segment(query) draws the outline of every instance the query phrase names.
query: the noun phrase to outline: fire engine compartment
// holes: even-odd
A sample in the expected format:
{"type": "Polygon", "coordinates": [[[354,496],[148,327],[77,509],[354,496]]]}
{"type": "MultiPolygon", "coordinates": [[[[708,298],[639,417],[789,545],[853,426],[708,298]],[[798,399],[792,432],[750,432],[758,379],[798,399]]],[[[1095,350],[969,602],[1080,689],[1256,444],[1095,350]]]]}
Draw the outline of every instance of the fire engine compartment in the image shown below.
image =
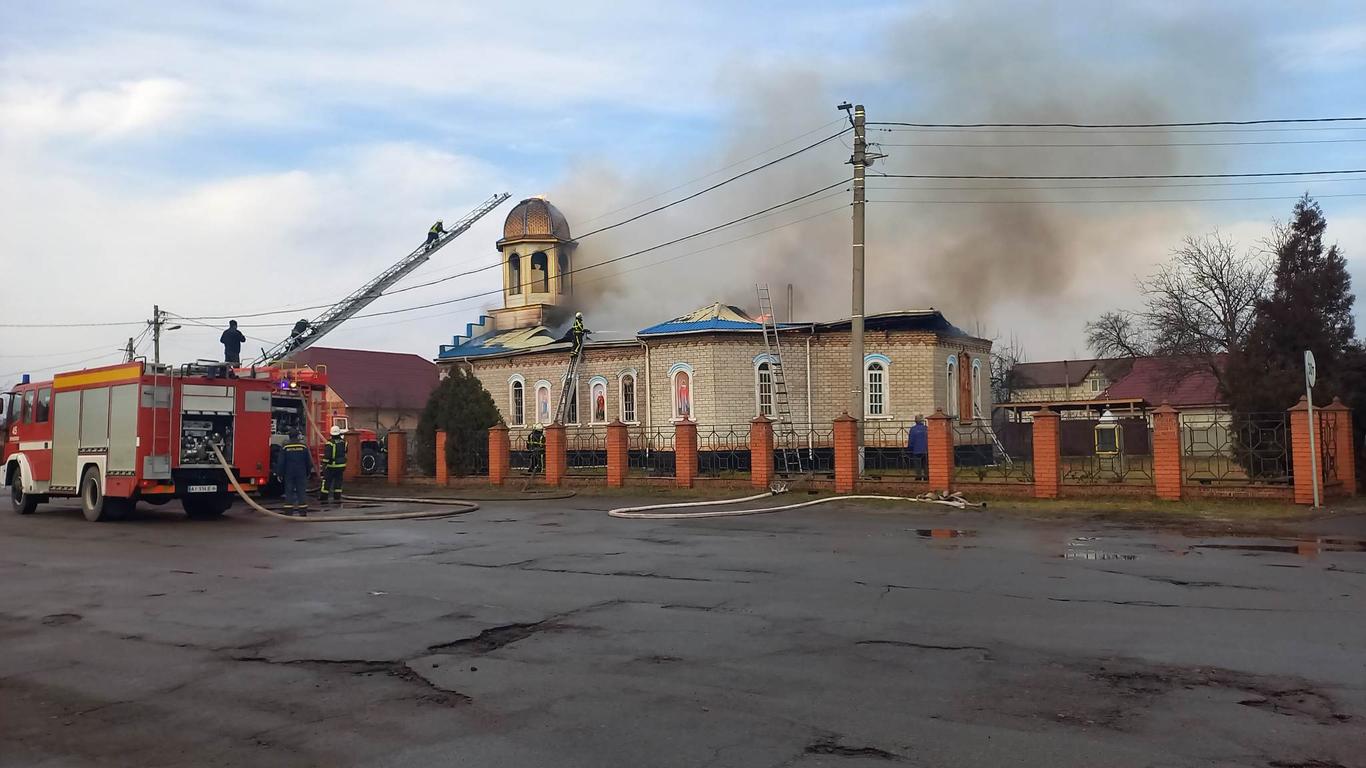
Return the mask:
{"type": "Polygon", "coordinates": [[[181,418],[179,466],[183,467],[204,466],[219,466],[211,445],[216,445],[230,464],[233,460],[233,436],[234,418],[233,414],[211,413],[183,413],[181,418]]]}

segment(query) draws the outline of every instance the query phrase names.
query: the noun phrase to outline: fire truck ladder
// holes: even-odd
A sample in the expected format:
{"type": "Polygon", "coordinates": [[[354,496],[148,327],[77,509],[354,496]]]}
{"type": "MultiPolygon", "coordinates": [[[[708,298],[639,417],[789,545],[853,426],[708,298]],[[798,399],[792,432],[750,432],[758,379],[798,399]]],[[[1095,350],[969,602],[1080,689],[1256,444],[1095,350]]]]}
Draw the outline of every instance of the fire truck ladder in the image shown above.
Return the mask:
{"type": "Polygon", "coordinates": [[[369,305],[391,287],[429,259],[431,255],[462,234],[481,218],[510,197],[509,193],[498,193],[482,203],[431,244],[423,244],[361,288],[328,309],[309,323],[308,329],[298,336],[292,336],[268,350],[264,350],[253,365],[273,364],[285,360],[291,355],[315,344],[325,335],[369,305]]]}
{"type": "Polygon", "coordinates": [[[151,445],[148,454],[144,459],[143,475],[144,479],[170,480],[173,448],[172,374],[169,367],[156,364],[146,364],[152,375],[152,384],[150,388],[144,386],[140,395],[142,406],[151,410],[152,422],[151,445]]]}
{"type": "Polygon", "coordinates": [[[780,461],[779,471],[786,475],[799,474],[803,472],[796,431],[792,422],[789,397],[781,356],[781,345],[768,285],[756,285],[763,336],[770,365],[772,412],[767,415],[774,419],[774,435],[780,461]]]}

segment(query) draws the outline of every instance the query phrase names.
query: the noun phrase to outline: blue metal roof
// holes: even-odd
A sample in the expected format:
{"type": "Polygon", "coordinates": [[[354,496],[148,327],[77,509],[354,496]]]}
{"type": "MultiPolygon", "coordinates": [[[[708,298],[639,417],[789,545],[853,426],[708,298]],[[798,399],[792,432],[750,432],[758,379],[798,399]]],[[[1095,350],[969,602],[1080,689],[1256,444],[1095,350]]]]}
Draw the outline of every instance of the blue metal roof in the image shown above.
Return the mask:
{"type": "Polygon", "coordinates": [[[704,331],[756,331],[761,329],[761,324],[754,322],[745,322],[715,318],[701,321],[685,321],[673,320],[651,326],[640,331],[639,335],[650,335],[704,331]]]}

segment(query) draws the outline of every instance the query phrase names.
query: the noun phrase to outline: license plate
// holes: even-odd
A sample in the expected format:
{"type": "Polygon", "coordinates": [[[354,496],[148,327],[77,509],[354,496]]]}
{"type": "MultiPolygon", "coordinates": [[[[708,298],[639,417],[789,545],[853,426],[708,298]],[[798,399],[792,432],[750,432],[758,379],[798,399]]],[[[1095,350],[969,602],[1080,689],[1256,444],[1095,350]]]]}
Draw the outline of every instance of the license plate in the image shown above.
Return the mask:
{"type": "Polygon", "coordinates": [[[188,488],[188,492],[193,493],[214,493],[218,491],[218,487],[215,485],[190,485],[188,488]]]}

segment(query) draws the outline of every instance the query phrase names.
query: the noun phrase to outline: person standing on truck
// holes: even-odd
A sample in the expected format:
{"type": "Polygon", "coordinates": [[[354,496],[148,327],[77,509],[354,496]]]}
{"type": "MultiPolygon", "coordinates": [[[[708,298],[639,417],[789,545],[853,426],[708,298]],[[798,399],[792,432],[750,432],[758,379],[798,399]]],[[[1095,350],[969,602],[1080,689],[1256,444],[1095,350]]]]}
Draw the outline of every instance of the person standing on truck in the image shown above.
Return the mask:
{"type": "Polygon", "coordinates": [[[220,341],[224,347],[224,358],[225,362],[239,366],[241,365],[240,354],[241,345],[246,342],[246,338],[238,328],[237,320],[230,320],[228,328],[221,334],[220,341]]]}
{"type": "Polygon", "coordinates": [[[324,445],[322,462],[323,470],[323,478],[320,495],[320,501],[324,504],[328,504],[333,500],[342,502],[343,478],[347,462],[347,448],[340,426],[332,426],[331,431],[331,440],[324,445]]]}
{"type": "Polygon", "coordinates": [[[292,516],[307,516],[306,490],[308,478],[313,473],[313,459],[297,428],[292,427],[289,432],[288,441],[277,454],[274,472],[284,483],[285,513],[292,516]]]}

